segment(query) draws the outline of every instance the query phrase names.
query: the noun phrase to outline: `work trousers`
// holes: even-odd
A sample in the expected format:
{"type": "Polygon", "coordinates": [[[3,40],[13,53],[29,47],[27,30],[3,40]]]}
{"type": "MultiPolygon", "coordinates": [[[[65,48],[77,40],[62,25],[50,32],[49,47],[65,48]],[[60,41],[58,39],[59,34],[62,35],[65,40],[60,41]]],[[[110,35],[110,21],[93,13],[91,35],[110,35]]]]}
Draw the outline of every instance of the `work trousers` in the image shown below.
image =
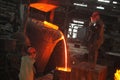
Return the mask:
{"type": "Polygon", "coordinates": [[[88,61],[90,64],[91,68],[95,68],[97,62],[98,52],[99,49],[98,46],[94,45],[92,45],[88,47],[89,54],[88,55],[88,61]]]}

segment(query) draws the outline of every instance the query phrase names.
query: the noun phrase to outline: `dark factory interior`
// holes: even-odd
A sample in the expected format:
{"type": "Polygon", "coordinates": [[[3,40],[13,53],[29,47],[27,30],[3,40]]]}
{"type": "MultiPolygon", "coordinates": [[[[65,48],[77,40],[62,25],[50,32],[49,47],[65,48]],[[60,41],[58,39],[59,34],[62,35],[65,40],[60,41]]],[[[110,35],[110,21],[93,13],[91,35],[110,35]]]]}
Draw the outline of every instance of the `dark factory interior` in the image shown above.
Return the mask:
{"type": "Polygon", "coordinates": [[[0,0],[0,80],[29,80],[27,79],[34,80],[120,80],[120,0],[0,0]],[[87,43],[86,38],[87,30],[89,26],[89,22],[91,18],[92,12],[99,12],[100,17],[104,24],[104,36],[103,34],[104,39],[103,43],[98,50],[98,54],[96,63],[94,68],[92,68],[89,62],[89,58],[88,58],[90,53],[88,48],[86,47],[87,43]],[[30,75],[25,79],[19,79],[19,75],[22,62],[22,57],[27,55],[26,50],[28,46],[32,46],[36,49],[36,53],[35,64],[33,64],[35,70],[34,75],[34,79],[30,79],[30,75]],[[66,70],[59,69],[60,67],[66,70]]]}

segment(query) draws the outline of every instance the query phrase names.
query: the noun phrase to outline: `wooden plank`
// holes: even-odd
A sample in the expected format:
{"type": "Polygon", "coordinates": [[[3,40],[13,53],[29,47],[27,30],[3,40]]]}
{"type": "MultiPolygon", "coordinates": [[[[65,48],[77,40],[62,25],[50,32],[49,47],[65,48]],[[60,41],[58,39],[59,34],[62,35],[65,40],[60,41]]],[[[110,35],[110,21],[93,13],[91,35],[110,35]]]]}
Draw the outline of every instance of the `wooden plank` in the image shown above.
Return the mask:
{"type": "Polygon", "coordinates": [[[97,66],[93,69],[94,68],[90,68],[90,64],[87,62],[82,62],[77,65],[72,66],[71,76],[71,80],[106,80],[106,76],[107,68],[106,66],[99,65],[95,65],[97,66]]]}

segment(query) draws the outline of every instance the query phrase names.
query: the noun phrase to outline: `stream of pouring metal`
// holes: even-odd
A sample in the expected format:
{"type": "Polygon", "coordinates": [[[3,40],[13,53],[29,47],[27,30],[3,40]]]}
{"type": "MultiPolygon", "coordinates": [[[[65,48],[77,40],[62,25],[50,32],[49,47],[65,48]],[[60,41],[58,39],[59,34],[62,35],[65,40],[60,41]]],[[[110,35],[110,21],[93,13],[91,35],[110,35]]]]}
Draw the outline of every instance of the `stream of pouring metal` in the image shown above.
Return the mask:
{"type": "Polygon", "coordinates": [[[64,43],[65,53],[65,71],[67,71],[68,66],[67,65],[68,60],[67,62],[68,59],[67,54],[67,49],[66,42],[64,36],[65,35],[62,35],[64,43]]]}

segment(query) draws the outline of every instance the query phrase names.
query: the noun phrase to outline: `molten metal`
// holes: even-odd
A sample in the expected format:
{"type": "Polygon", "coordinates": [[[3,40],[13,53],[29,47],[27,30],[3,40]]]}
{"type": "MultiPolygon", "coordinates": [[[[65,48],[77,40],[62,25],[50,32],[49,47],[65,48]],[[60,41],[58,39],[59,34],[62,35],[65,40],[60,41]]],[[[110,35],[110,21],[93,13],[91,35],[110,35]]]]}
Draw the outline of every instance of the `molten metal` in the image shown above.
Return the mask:
{"type": "Polygon", "coordinates": [[[46,21],[45,21],[43,22],[46,27],[51,28],[57,30],[60,28],[58,26],[46,21]]]}
{"type": "Polygon", "coordinates": [[[71,80],[70,77],[71,73],[71,69],[69,68],[65,69],[67,68],[61,67],[56,67],[56,69],[54,75],[53,80],[71,80]]]}
{"type": "Polygon", "coordinates": [[[67,68],[61,67],[56,67],[56,69],[60,71],[71,72],[71,68],[67,68]]]}
{"type": "Polygon", "coordinates": [[[64,43],[65,53],[65,67],[63,68],[59,67],[55,68],[58,70],[65,71],[69,72],[68,71],[70,72],[71,70],[72,69],[68,68],[67,63],[68,65],[68,61],[67,48],[66,43],[63,33],[60,34],[62,35],[60,39],[63,39],[64,43]]]}
{"type": "Polygon", "coordinates": [[[120,80],[120,70],[116,70],[116,73],[114,75],[114,80],[120,80]]]}
{"type": "Polygon", "coordinates": [[[63,37],[64,44],[65,50],[65,68],[67,71],[67,58],[68,60],[67,55],[67,49],[66,42],[64,36],[63,37]]]}
{"type": "Polygon", "coordinates": [[[68,65],[68,61],[67,48],[65,38],[63,34],[61,33],[62,36],[60,37],[62,38],[64,42],[65,54],[65,68],[63,68],[67,71],[68,68],[67,63],[68,65]]]}
{"type": "Polygon", "coordinates": [[[29,5],[31,6],[29,7],[31,7],[44,12],[48,12],[58,7],[56,6],[51,4],[41,3],[33,3],[29,5]]]}

